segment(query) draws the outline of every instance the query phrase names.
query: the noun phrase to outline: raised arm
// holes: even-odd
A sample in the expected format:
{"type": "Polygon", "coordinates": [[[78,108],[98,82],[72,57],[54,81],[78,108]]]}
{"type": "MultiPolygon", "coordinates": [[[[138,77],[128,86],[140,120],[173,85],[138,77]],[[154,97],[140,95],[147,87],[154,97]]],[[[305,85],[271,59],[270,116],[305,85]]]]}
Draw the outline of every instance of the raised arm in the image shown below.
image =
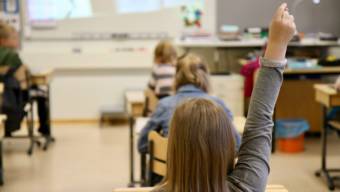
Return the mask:
{"type": "Polygon", "coordinates": [[[273,122],[272,117],[275,105],[283,79],[283,75],[282,74],[286,63],[285,56],[288,43],[294,34],[296,29],[293,16],[289,15],[286,3],[282,4],[277,11],[274,16],[271,24],[269,40],[267,50],[265,56],[261,61],[261,67],[256,85],[252,96],[247,120],[241,146],[238,157],[238,161],[232,174],[230,175],[229,180],[232,186],[242,191],[264,191],[267,183],[267,178],[269,174],[269,159],[271,151],[272,135],[273,122]]]}

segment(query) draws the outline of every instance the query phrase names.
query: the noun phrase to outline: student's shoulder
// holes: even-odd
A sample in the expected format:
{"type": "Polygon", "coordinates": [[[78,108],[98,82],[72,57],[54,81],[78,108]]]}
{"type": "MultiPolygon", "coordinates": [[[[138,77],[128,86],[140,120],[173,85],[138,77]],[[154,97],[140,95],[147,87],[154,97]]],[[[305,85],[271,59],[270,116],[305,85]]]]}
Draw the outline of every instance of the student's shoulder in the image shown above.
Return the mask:
{"type": "Polygon", "coordinates": [[[3,65],[5,63],[17,66],[18,64],[18,66],[22,64],[21,60],[18,53],[14,50],[9,48],[4,47],[0,47],[0,63],[3,65]]]}
{"type": "Polygon", "coordinates": [[[177,107],[177,105],[183,102],[183,98],[182,98],[177,95],[172,95],[174,96],[169,96],[161,99],[158,104],[157,108],[161,109],[165,111],[166,111],[171,114],[173,110],[177,107]]]}
{"type": "Polygon", "coordinates": [[[12,49],[5,47],[1,47],[0,45],[0,54],[3,55],[18,55],[16,51],[12,49]]]}
{"type": "Polygon", "coordinates": [[[159,106],[165,107],[167,108],[171,107],[175,104],[177,99],[176,96],[169,96],[164,98],[163,97],[160,101],[159,99],[159,106]]]}
{"type": "Polygon", "coordinates": [[[225,107],[225,104],[223,100],[215,96],[210,96],[210,95],[207,97],[216,103],[222,106],[223,107],[225,107]]]}

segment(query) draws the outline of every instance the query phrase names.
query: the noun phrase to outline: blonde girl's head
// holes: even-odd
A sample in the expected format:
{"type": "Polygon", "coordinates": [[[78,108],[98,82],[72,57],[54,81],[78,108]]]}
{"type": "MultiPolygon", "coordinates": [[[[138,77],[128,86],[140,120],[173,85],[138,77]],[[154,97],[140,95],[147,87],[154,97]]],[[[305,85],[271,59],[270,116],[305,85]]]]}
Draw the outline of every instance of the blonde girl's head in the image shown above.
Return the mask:
{"type": "Polygon", "coordinates": [[[207,65],[205,64],[199,56],[192,54],[188,54],[188,55],[181,59],[178,63],[176,67],[175,86],[175,90],[178,90],[181,86],[188,85],[190,84],[195,86],[208,93],[210,91],[210,87],[209,72],[207,65]]]}
{"type": "Polygon", "coordinates": [[[156,64],[176,64],[177,57],[177,53],[175,48],[171,42],[167,40],[161,40],[157,45],[154,52],[154,60],[156,64]]]}

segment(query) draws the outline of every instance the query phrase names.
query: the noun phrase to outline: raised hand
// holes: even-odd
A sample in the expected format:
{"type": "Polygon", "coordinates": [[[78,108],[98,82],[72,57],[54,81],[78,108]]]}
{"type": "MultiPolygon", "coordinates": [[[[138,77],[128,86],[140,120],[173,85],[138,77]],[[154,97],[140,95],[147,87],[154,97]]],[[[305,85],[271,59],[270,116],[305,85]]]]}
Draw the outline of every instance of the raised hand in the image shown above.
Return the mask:
{"type": "Polygon", "coordinates": [[[273,60],[283,60],[285,57],[286,52],[288,44],[293,37],[296,32],[297,32],[296,27],[296,25],[294,21],[294,16],[290,15],[286,3],[285,3],[281,5],[280,5],[273,17],[270,26],[269,33],[269,37],[267,49],[265,54],[265,58],[273,60]]]}

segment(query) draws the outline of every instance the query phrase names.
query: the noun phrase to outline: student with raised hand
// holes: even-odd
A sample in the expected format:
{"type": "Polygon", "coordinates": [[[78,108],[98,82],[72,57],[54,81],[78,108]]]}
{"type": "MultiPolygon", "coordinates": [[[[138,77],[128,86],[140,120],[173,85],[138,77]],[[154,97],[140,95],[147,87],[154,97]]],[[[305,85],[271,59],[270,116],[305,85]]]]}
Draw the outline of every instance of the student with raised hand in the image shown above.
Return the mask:
{"type": "MultiPolygon", "coordinates": [[[[200,57],[192,54],[189,54],[178,62],[176,69],[175,82],[175,86],[176,94],[172,96],[162,99],[157,106],[155,111],[146,125],[143,129],[140,135],[138,142],[138,148],[140,153],[147,153],[148,149],[148,136],[149,132],[154,130],[162,133],[163,136],[168,136],[168,131],[169,123],[174,110],[179,103],[189,98],[205,98],[210,99],[214,101],[220,105],[224,110],[229,119],[232,120],[232,115],[229,109],[225,105],[223,101],[215,97],[209,95],[210,88],[209,73],[208,68],[203,62],[200,57]]],[[[236,146],[240,146],[240,137],[236,130],[233,126],[234,139],[236,140],[236,146]]]]}
{"type": "Polygon", "coordinates": [[[234,166],[235,156],[231,151],[233,147],[232,136],[230,128],[232,124],[231,120],[227,118],[223,109],[213,101],[202,98],[198,98],[190,100],[178,106],[175,111],[172,119],[170,125],[168,145],[167,172],[166,176],[162,183],[153,191],[158,192],[218,192],[241,191],[261,192],[265,191],[268,176],[270,171],[269,160],[271,154],[272,134],[273,122],[272,117],[275,105],[283,79],[283,73],[286,62],[285,56],[288,44],[296,31],[296,27],[294,21],[294,17],[290,15],[287,8],[287,4],[282,4],[275,13],[270,28],[270,33],[268,45],[264,58],[261,59],[261,67],[256,85],[251,100],[250,107],[241,146],[238,155],[238,161],[234,166]]]}

